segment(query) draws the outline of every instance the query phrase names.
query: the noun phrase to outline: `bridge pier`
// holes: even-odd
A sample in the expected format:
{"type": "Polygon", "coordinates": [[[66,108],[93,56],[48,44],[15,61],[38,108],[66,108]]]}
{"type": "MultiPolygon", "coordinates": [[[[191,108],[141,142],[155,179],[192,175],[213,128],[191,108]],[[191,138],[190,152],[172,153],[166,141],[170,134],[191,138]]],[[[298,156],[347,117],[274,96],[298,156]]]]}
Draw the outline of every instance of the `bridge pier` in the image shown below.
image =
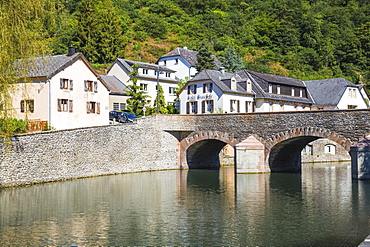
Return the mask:
{"type": "Polygon", "coordinates": [[[352,178],[355,179],[370,179],[370,136],[366,136],[366,137],[354,145],[350,147],[350,151],[352,172],[352,178]]]}
{"type": "Polygon", "coordinates": [[[270,167],[266,164],[265,153],[265,146],[254,137],[250,136],[245,140],[235,146],[235,161],[236,173],[266,173],[270,172],[270,167]]]}

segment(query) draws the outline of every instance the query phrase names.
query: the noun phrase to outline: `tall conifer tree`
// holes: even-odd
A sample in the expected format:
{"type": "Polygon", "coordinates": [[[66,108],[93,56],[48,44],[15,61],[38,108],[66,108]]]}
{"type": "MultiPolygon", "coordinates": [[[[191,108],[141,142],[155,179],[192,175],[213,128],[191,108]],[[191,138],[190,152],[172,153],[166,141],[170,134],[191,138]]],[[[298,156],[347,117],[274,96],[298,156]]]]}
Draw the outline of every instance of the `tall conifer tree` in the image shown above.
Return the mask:
{"type": "Polygon", "coordinates": [[[239,56],[235,50],[235,48],[231,46],[226,48],[225,53],[221,60],[222,61],[222,65],[228,73],[229,72],[236,72],[242,70],[244,67],[242,58],[239,56]]]}
{"type": "Polygon", "coordinates": [[[197,58],[196,69],[198,73],[204,69],[214,69],[215,67],[215,65],[214,60],[212,56],[212,52],[210,51],[209,47],[204,40],[203,40],[200,45],[199,52],[198,50],[197,58]]]}
{"type": "Polygon", "coordinates": [[[129,74],[132,85],[127,86],[128,90],[129,89],[126,93],[126,94],[131,97],[127,100],[128,105],[127,107],[129,111],[129,112],[133,113],[138,116],[142,116],[143,114],[143,110],[142,110],[146,103],[146,99],[149,97],[143,90],[138,84],[137,86],[139,72],[138,71],[138,66],[136,63],[132,66],[133,70],[133,71],[129,74]]]}

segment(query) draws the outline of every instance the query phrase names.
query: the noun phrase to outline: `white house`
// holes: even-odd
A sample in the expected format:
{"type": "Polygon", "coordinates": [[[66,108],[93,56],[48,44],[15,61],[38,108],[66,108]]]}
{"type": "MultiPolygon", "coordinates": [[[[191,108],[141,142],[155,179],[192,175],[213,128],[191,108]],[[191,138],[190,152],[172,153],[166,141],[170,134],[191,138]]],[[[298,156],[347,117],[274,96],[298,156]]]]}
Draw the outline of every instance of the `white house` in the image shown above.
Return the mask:
{"type": "Polygon", "coordinates": [[[310,106],[314,103],[308,92],[306,86],[303,81],[295,78],[281,76],[251,71],[247,70],[243,70],[237,74],[245,80],[250,80],[252,83],[252,88],[255,95],[255,112],[266,112],[289,111],[299,111],[310,110],[310,106]]]}
{"type": "Polygon", "coordinates": [[[195,114],[218,113],[240,113],[253,112],[254,108],[253,99],[255,94],[252,90],[252,85],[250,80],[244,80],[238,75],[231,73],[227,73],[222,70],[206,70],[208,69],[202,71],[189,81],[187,83],[179,93],[180,103],[180,114],[195,114]]]}
{"type": "Polygon", "coordinates": [[[363,85],[356,85],[347,80],[343,78],[335,78],[331,79],[304,81],[314,101],[314,105],[310,108],[313,110],[321,110],[344,109],[364,109],[369,108],[369,99],[365,89],[363,85]]]}
{"type": "MultiPolygon", "coordinates": [[[[158,59],[157,64],[159,65],[168,67],[168,68],[176,71],[176,76],[180,79],[190,78],[194,77],[197,72],[196,68],[197,58],[198,51],[189,50],[186,46],[183,48],[177,48],[171,51],[158,59]]],[[[220,61],[214,56],[213,56],[215,63],[216,67],[220,67],[221,65],[220,61]]]]}
{"type": "Polygon", "coordinates": [[[27,119],[31,122],[34,121],[46,122],[49,126],[59,130],[65,129],[104,125],[109,124],[109,95],[107,89],[102,83],[98,77],[98,73],[93,69],[85,57],[80,53],[75,53],[74,48],[70,48],[68,54],[64,55],[49,56],[41,56],[25,61],[18,60],[15,64],[18,68],[22,78],[26,78],[26,80],[20,80],[16,87],[13,98],[14,118],[27,119]]]}
{"type": "Polygon", "coordinates": [[[116,77],[114,76],[100,75],[99,77],[109,92],[109,111],[115,110],[118,111],[118,110],[122,111],[127,110],[127,99],[131,97],[126,95],[126,92],[127,88],[125,84],[116,77]]]}
{"type": "Polygon", "coordinates": [[[178,86],[179,80],[175,78],[175,71],[165,66],[161,66],[156,64],[147,63],[117,58],[109,70],[107,75],[114,76],[118,79],[123,82],[127,85],[132,85],[129,74],[133,71],[132,67],[135,63],[139,66],[139,70],[138,83],[149,96],[148,103],[149,107],[154,105],[154,101],[157,95],[157,85],[159,84],[162,86],[166,103],[167,104],[174,104],[176,97],[175,90],[178,86]]]}

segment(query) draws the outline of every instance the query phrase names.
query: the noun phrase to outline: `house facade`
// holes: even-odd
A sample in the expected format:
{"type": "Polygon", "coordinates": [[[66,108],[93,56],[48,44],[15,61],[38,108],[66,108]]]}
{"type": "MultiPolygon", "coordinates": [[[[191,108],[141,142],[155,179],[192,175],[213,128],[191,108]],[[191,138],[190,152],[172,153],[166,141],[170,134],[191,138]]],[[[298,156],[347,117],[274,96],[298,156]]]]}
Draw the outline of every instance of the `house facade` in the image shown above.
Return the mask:
{"type": "Polygon", "coordinates": [[[343,78],[335,78],[331,79],[304,81],[315,103],[311,108],[313,110],[322,110],[345,109],[364,109],[369,108],[369,98],[363,85],[356,85],[349,81],[343,78]]]}
{"type": "Polygon", "coordinates": [[[176,98],[175,89],[177,88],[179,81],[175,76],[175,71],[167,67],[154,64],[117,58],[109,70],[107,75],[114,76],[118,79],[123,82],[127,85],[132,85],[129,74],[133,71],[132,67],[135,63],[139,66],[138,86],[141,86],[144,91],[146,92],[149,97],[147,101],[149,106],[154,106],[154,101],[157,95],[157,85],[159,84],[163,87],[164,96],[166,104],[174,104],[176,98]]]}
{"type": "Polygon", "coordinates": [[[58,130],[103,125],[109,124],[109,113],[108,109],[109,97],[107,89],[99,79],[97,73],[91,66],[85,57],[80,53],[75,53],[74,49],[70,49],[68,55],[63,55],[36,57],[27,62],[26,70],[20,61],[16,61],[16,66],[23,71],[23,77],[27,80],[20,80],[16,87],[15,93],[12,98],[14,111],[13,112],[15,118],[22,119],[27,119],[30,121],[38,121],[47,122],[47,125],[58,130]]]}
{"type": "Polygon", "coordinates": [[[256,72],[247,70],[243,70],[237,74],[245,80],[250,80],[252,83],[252,88],[255,95],[254,99],[256,112],[266,112],[289,111],[302,111],[309,110],[313,102],[303,81],[293,78],[256,72]]]}
{"type": "MultiPolygon", "coordinates": [[[[170,69],[174,70],[177,78],[182,79],[188,78],[189,79],[195,76],[197,72],[196,68],[198,51],[189,50],[187,47],[182,48],[177,48],[171,51],[158,59],[157,64],[161,66],[165,66],[170,69]]],[[[220,61],[214,56],[213,56],[215,63],[216,68],[221,66],[220,61]]]]}
{"type": "Polygon", "coordinates": [[[116,111],[123,111],[127,110],[127,100],[130,97],[126,95],[126,90],[128,90],[125,84],[116,77],[115,76],[99,75],[99,77],[109,92],[109,111],[115,110],[116,111]]]}
{"type": "Polygon", "coordinates": [[[180,114],[196,114],[219,113],[239,113],[254,112],[254,107],[253,100],[254,96],[251,81],[243,80],[240,76],[231,73],[227,73],[222,70],[206,70],[208,69],[202,71],[187,83],[179,93],[180,103],[180,114]]]}

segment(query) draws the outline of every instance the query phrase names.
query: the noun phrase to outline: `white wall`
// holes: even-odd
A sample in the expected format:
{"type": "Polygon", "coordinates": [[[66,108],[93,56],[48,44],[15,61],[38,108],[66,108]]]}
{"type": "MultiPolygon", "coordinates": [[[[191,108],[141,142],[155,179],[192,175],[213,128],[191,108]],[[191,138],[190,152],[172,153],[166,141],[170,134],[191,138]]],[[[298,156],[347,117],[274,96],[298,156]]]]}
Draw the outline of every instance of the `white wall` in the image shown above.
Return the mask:
{"type": "Polygon", "coordinates": [[[338,109],[348,109],[349,104],[350,105],[357,106],[356,109],[366,109],[367,107],[366,103],[359,90],[355,87],[347,87],[346,90],[342,96],[342,97],[338,104],[338,109]],[[351,89],[352,93],[350,95],[350,91],[351,89]]]}
{"type": "Polygon", "coordinates": [[[176,76],[180,79],[184,79],[187,77],[189,78],[195,75],[196,74],[196,70],[194,67],[190,67],[190,66],[182,57],[178,56],[176,57],[172,57],[164,58],[159,60],[158,63],[160,65],[168,67],[168,68],[176,71],[176,76]],[[176,63],[176,59],[178,59],[178,63],[176,63]],[[164,60],[166,61],[166,65],[165,66],[164,60]]]}

